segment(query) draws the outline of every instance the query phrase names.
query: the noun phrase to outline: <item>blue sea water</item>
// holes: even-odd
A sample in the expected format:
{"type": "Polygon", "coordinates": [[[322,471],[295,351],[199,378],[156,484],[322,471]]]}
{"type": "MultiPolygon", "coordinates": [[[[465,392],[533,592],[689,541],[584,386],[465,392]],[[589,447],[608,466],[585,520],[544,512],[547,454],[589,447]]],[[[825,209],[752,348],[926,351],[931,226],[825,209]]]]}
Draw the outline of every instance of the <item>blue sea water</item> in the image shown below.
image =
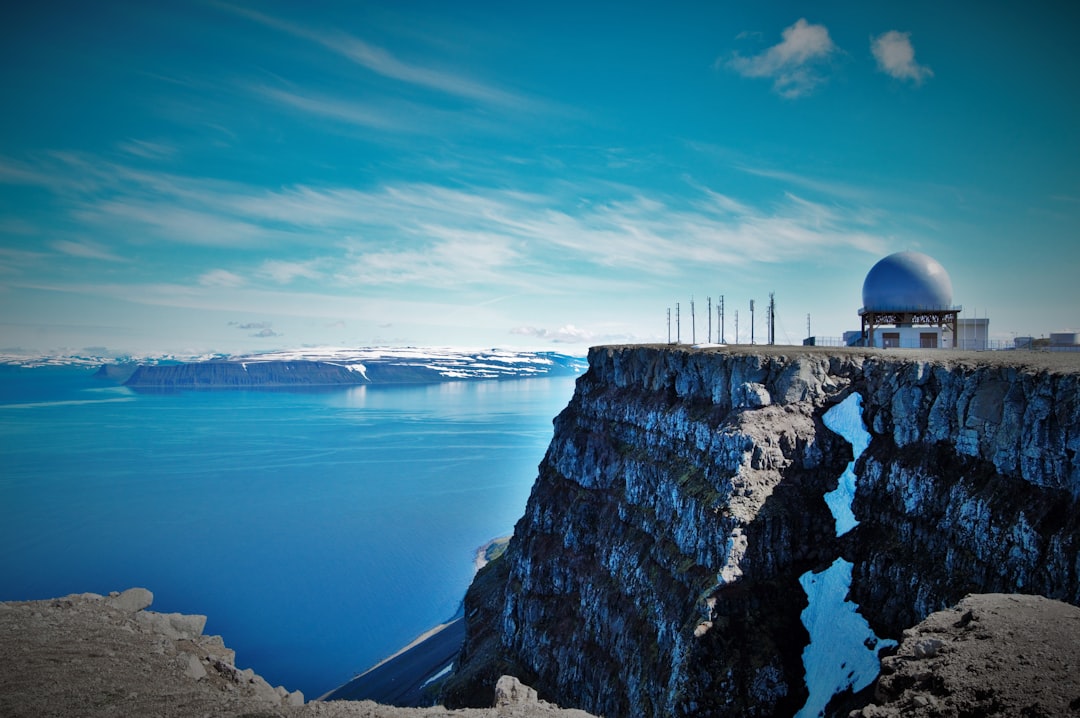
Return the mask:
{"type": "Polygon", "coordinates": [[[228,391],[137,393],[91,376],[85,368],[0,369],[0,600],[22,600],[145,586],[155,593],[153,611],[208,614],[207,633],[220,633],[237,653],[237,664],[311,698],[332,689],[455,613],[472,576],[475,550],[490,538],[509,534],[521,513],[553,429],[551,421],[573,394],[572,377],[303,391],[228,391]]]}

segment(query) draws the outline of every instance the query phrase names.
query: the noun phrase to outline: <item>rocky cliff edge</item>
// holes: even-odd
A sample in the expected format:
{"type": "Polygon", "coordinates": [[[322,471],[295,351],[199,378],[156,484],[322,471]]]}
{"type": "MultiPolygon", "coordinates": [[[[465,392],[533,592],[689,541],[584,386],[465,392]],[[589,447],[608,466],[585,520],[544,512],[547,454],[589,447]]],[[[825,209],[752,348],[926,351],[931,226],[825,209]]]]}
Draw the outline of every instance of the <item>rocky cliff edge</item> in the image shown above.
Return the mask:
{"type": "Polygon", "coordinates": [[[434,718],[446,715],[461,718],[504,718],[532,716],[554,718],[590,718],[586,712],[560,709],[538,699],[535,691],[508,676],[501,679],[492,696],[492,708],[452,712],[440,707],[418,709],[396,708],[363,701],[304,702],[302,694],[271,686],[251,669],[236,668],[234,652],[226,647],[221,637],[203,635],[206,616],[149,612],[152,595],[147,589],[135,588],[108,596],[78,594],[50,600],[0,603],[0,716],[12,717],[199,716],[210,718],[242,716],[265,718],[434,718]]]}

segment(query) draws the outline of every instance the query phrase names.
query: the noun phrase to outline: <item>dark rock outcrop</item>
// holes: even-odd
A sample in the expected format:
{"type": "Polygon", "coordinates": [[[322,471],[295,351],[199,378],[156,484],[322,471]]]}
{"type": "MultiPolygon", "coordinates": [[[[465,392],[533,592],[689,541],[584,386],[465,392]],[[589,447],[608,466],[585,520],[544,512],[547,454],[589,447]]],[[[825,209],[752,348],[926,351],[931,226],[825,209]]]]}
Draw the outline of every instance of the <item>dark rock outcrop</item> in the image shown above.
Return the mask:
{"type": "Polygon", "coordinates": [[[854,564],[850,595],[878,635],[899,638],[901,629],[975,591],[1028,592],[1080,604],[1080,533],[1076,522],[1080,487],[1080,358],[1061,355],[929,353],[748,347],[723,350],[636,346],[597,348],[569,406],[555,421],[555,435],[507,553],[478,576],[465,601],[468,632],[459,669],[445,691],[448,704],[474,704],[491,693],[490,680],[506,667],[524,678],[546,698],[608,716],[731,715],[792,715],[807,699],[801,652],[810,638],[799,617],[808,602],[798,578],[841,557],[854,564]],[[833,490],[852,453],[848,443],[823,425],[822,414],[854,392],[861,394],[871,444],[856,465],[855,529],[838,538],[823,493],[833,490]]]}

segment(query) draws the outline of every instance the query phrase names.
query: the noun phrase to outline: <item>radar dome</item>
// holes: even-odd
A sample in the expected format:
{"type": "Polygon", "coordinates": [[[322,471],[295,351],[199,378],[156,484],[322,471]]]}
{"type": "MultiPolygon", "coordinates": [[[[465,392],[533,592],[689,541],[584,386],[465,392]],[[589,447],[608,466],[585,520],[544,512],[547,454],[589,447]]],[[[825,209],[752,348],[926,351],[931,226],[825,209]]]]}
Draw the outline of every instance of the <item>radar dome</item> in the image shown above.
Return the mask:
{"type": "Polygon", "coordinates": [[[864,281],[862,293],[864,310],[883,311],[906,309],[949,309],[952,302],[952,286],[950,278],[943,266],[933,258],[919,252],[899,252],[883,258],[871,268],[864,281]]]}

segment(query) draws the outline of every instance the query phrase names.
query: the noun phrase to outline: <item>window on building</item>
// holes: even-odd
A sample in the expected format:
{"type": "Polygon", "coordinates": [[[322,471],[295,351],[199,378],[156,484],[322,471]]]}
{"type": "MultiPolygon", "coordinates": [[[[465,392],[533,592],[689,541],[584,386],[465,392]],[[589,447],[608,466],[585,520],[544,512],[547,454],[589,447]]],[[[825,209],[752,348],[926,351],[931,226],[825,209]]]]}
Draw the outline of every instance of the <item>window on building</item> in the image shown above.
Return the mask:
{"type": "Polygon", "coordinates": [[[900,347],[900,336],[899,332],[882,332],[882,346],[885,348],[896,348],[900,347]]]}
{"type": "Polygon", "coordinates": [[[920,348],[928,349],[926,348],[934,349],[938,348],[938,336],[936,333],[928,332],[922,332],[920,335],[920,348]]]}

